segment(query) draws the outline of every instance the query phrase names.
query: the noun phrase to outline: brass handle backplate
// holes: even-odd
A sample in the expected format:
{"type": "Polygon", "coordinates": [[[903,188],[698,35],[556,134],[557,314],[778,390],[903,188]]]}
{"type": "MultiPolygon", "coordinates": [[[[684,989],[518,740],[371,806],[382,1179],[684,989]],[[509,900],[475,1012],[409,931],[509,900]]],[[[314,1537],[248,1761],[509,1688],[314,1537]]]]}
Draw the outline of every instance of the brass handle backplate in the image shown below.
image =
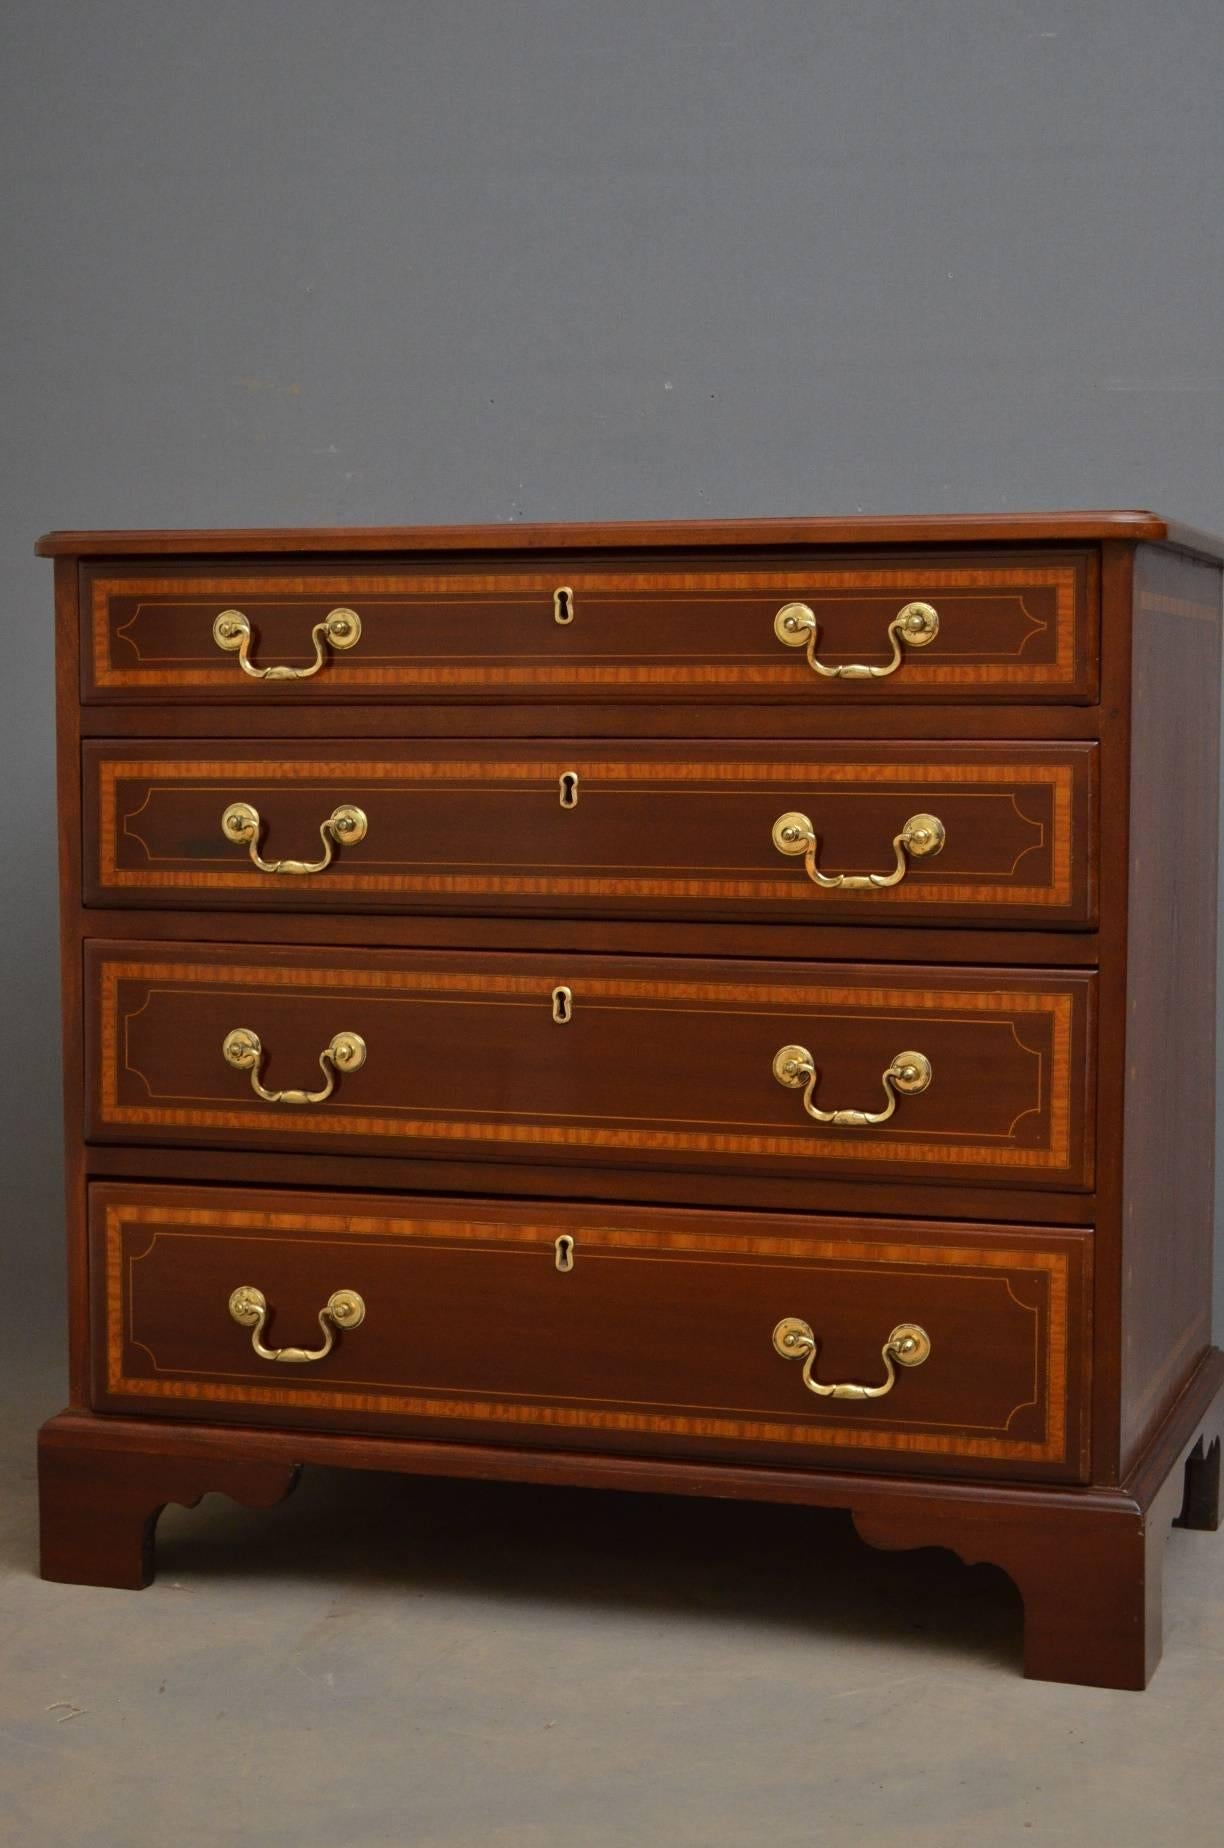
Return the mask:
{"type": "Polygon", "coordinates": [[[819,1344],[810,1325],[798,1317],[784,1317],[774,1328],[772,1337],[774,1348],[782,1357],[790,1359],[803,1358],[802,1380],[808,1389],[819,1396],[843,1400],[866,1400],[880,1398],[892,1391],[896,1378],[895,1366],[916,1367],[924,1363],[931,1353],[931,1340],[924,1329],[914,1323],[902,1323],[893,1329],[881,1351],[886,1373],[885,1381],[875,1386],[851,1382],[824,1384],[815,1379],[813,1373],[819,1350],[819,1344]]]}
{"type": "Polygon", "coordinates": [[[325,852],[317,862],[286,859],[267,861],[260,856],[259,839],[262,823],[259,811],[247,802],[234,802],[224,810],[221,819],[221,830],[224,838],[235,845],[248,845],[252,864],[262,873],[292,875],[308,875],[323,872],[331,865],[335,846],[355,844],[365,838],[368,828],[367,816],[361,808],[351,804],[339,804],[320,825],[319,832],[325,852]]]}
{"type": "Polygon", "coordinates": [[[222,1048],[224,1060],[236,1070],[249,1072],[252,1089],[262,1101],[277,1104],[299,1105],[323,1103],[333,1095],[337,1072],[352,1073],[360,1069],[366,1060],[368,1046],[360,1035],[350,1032],[337,1033],[319,1056],[319,1064],[326,1081],[321,1089],[313,1092],[295,1089],[272,1091],[265,1088],[260,1080],[263,1051],[261,1039],[253,1030],[239,1026],[226,1035],[222,1048]]]}
{"type": "Polygon", "coordinates": [[[881,1076],[887,1104],[883,1110],[872,1112],[855,1109],[821,1110],[812,1101],[819,1075],[811,1052],[803,1046],[791,1044],[782,1047],[775,1055],[772,1068],[775,1079],[786,1088],[804,1088],[803,1104],[806,1111],[815,1121],[840,1127],[867,1127],[887,1122],[897,1108],[897,1093],[916,1095],[926,1090],[932,1081],[932,1066],[921,1052],[905,1051],[897,1054],[881,1076]]]}
{"type": "Polygon", "coordinates": [[[825,890],[852,890],[881,889],[899,885],[909,869],[907,857],[919,858],[938,854],[945,843],[946,831],[938,816],[922,813],[911,816],[893,840],[895,863],[892,872],[862,875],[842,873],[825,875],[818,867],[819,839],[808,816],[799,811],[788,811],[779,816],[773,824],[772,841],[777,851],[788,856],[803,855],[807,874],[814,884],[825,890]]]}
{"type": "Polygon", "coordinates": [[[312,628],[311,635],[315,653],[314,663],[305,669],[279,665],[262,668],[252,665],[249,657],[252,644],[251,622],[244,613],[235,609],[224,610],[215,619],[212,632],[215,644],[224,651],[237,654],[240,668],[245,675],[257,680],[295,680],[313,677],[323,666],[328,648],[341,651],[354,648],[360,639],[362,626],[357,611],[342,606],[333,610],[312,628]]]}
{"type": "Polygon", "coordinates": [[[254,1352],[262,1359],[280,1363],[299,1364],[323,1360],[333,1349],[336,1329],[354,1330],[364,1321],[366,1310],[362,1297],[353,1290],[335,1291],[317,1317],[324,1336],[323,1345],[315,1349],[288,1347],[274,1349],[264,1346],[261,1337],[267,1320],[268,1308],[264,1293],[254,1286],[241,1286],[233,1291],[229,1299],[229,1313],[238,1324],[252,1328],[251,1342],[254,1352]]]}
{"type": "Polygon", "coordinates": [[[777,612],[774,621],[775,636],[785,645],[792,648],[805,648],[809,666],[821,677],[859,680],[884,678],[895,672],[902,663],[902,647],[922,648],[934,640],[939,631],[940,619],[935,608],[926,602],[911,602],[902,607],[888,625],[887,633],[892,652],[890,661],[882,667],[862,664],[826,665],[816,658],[815,649],[819,633],[817,618],[811,607],[801,602],[784,604],[777,612]]]}

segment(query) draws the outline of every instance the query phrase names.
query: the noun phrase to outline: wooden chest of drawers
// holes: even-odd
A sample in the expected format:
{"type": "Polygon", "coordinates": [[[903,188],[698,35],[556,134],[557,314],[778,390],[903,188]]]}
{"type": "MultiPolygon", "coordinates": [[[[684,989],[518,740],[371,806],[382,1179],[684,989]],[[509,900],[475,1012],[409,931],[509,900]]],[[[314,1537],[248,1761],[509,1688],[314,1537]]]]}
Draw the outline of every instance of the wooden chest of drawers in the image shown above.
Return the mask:
{"type": "Polygon", "coordinates": [[[940,1546],[1004,1567],[1024,1595],[1028,1674],[1139,1688],[1159,1658],[1161,1548],[1169,1523],[1216,1524],[1224,1359],[1210,1344],[1220,551],[1146,513],[980,519],[276,533],[52,534],[58,624],[71,1400],[40,1437],[44,1574],[106,1586],[148,1583],[158,1511],[216,1488],[257,1505],[279,1498],[309,1462],[834,1505],[882,1547],[940,1546]]]}

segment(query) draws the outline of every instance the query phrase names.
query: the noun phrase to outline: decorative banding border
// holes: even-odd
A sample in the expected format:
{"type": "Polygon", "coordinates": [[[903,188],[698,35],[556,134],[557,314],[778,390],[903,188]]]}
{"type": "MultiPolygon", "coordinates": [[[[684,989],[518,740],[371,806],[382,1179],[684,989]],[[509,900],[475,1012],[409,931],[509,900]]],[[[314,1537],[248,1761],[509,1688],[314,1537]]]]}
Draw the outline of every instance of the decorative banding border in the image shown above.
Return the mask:
{"type": "MultiPolygon", "coordinates": [[[[1023,567],[924,567],[834,570],[809,565],[789,571],[613,573],[565,568],[564,581],[581,593],[672,598],[773,591],[783,600],[800,595],[814,605],[835,596],[911,595],[998,590],[1011,593],[1036,634],[1049,626],[1023,606],[1024,589],[1053,589],[1055,596],[1055,658],[1052,662],[922,660],[912,654],[905,663],[905,680],[923,685],[1072,684],[1078,673],[1075,644],[1077,567],[1035,564],[1023,567]]],[[[149,579],[94,576],[91,595],[93,685],[97,688],[215,686],[226,658],[202,655],[202,668],[117,667],[112,659],[111,598],[130,596],[192,602],[215,599],[250,607],[273,598],[339,598],[356,606],[369,600],[444,598],[512,599],[526,592],[541,594],[541,619],[551,621],[551,596],[559,578],[556,570],[546,573],[443,575],[321,574],[149,579]]],[[[337,666],[337,683],[345,686],[498,689],[527,687],[796,688],[802,685],[793,662],[752,666],[750,654],[721,667],[698,650],[667,665],[633,662],[607,665],[615,651],[593,647],[588,658],[547,664],[525,662],[520,654],[467,665],[452,655],[443,664],[367,665],[347,658],[337,666]]],[[[217,609],[201,608],[202,634],[208,631],[217,609]]],[[[230,662],[236,691],[241,676],[230,662]]]]}
{"type": "MultiPolygon", "coordinates": [[[[777,985],[582,976],[580,992],[587,1002],[638,1004],[726,1004],[732,1009],[760,1004],[775,1008],[836,1007],[859,1009],[866,1020],[881,1009],[915,1018],[932,1011],[982,1016],[1042,1015],[1050,1019],[1052,1040],[1048,1092],[1042,1054],[1026,1047],[1038,1060],[1034,1108],[1046,1107],[1049,1133],[1046,1147],[1018,1148],[989,1143],[904,1142],[893,1138],[830,1138],[807,1133],[746,1135],[727,1132],[493,1120],[392,1117],[313,1109],[295,1113],[286,1128],[293,1137],[303,1133],[564,1148],[583,1147],[851,1161],[1063,1171],[1070,1167],[1072,994],[1046,991],[936,990],[804,984],[781,991],[777,985]]],[[[100,972],[100,1120],[115,1126],[157,1126],[275,1133],[276,1125],[265,1110],[121,1104],[118,1093],[119,1049],[118,987],[124,981],[249,989],[361,990],[459,1000],[481,997],[546,1004],[551,991],[540,976],[392,969],[342,971],[292,967],[105,961],[100,972]]]]}
{"type": "Polygon", "coordinates": [[[112,1204],[105,1209],[107,1391],[115,1395],[463,1420],[746,1440],[751,1442],[862,1449],[1046,1463],[1062,1463],[1067,1453],[1069,1255],[1028,1244],[1012,1250],[870,1240],[807,1239],[624,1229],[579,1225],[508,1225],[487,1221],[394,1218],[112,1204]],[[122,1359],[133,1315],[132,1267],[155,1244],[159,1228],[200,1227],[200,1236],[245,1232],[272,1234],[314,1232],[345,1239],[367,1237],[503,1243],[546,1249],[560,1230],[607,1254],[721,1255],[812,1260],[814,1278],[840,1257],[858,1271],[874,1265],[1040,1273],[1049,1280],[1044,1345],[1036,1345],[1042,1314],[1032,1305],[1022,1305],[1034,1315],[1034,1397],[1016,1406],[1000,1430],[1025,1406],[1045,1404],[1044,1441],[989,1437],[950,1437],[935,1430],[872,1429],[857,1425],[791,1425],[749,1415],[729,1417],[519,1401],[510,1393],[486,1400],[454,1399],[408,1387],[397,1393],[224,1384],[214,1379],[147,1379],[127,1376],[122,1359]],[[124,1267],[123,1227],[150,1226],[155,1238],[124,1267]],[[1040,1375],[1043,1352],[1047,1369],[1043,1402],[1040,1375]]]}
{"type": "MultiPolygon", "coordinates": [[[[1051,789],[1051,881],[1043,885],[1006,886],[1004,873],[978,884],[971,878],[881,888],[867,895],[870,904],[963,904],[1068,907],[1072,894],[1074,770],[1072,764],[897,764],[696,762],[679,764],[644,762],[590,763],[577,761],[477,761],[301,760],[270,763],[220,759],[144,760],[103,759],[99,765],[98,860],[101,889],[267,890],[267,877],[247,865],[231,869],[121,868],[117,861],[120,785],[127,782],[158,783],[217,779],[237,796],[248,793],[240,785],[300,780],[361,784],[388,783],[432,789],[443,783],[480,788],[496,782],[526,784],[525,793],[551,794],[564,771],[577,768],[584,786],[610,793],[610,784],[655,784],[660,795],[696,793],[693,784],[740,786],[778,782],[780,801],[801,782],[842,786],[962,784],[968,787],[1045,787],[1051,789]]],[[[313,877],[313,891],[433,894],[753,900],[811,905],[825,900],[805,877],[740,878],[675,869],[675,877],[636,871],[615,875],[564,873],[441,873],[406,869],[392,873],[335,870],[313,877]]],[[[1043,834],[1045,824],[1021,816],[1043,834]]]]}

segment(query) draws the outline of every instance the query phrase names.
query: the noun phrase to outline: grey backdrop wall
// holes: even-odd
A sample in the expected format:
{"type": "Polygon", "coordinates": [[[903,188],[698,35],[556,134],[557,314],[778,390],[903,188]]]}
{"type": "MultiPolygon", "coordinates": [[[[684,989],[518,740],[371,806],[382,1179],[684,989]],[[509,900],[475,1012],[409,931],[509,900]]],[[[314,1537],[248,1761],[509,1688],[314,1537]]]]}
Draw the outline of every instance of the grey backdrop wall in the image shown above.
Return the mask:
{"type": "Polygon", "coordinates": [[[57,1339],[60,1223],[49,571],[29,550],[43,527],[510,520],[1153,504],[1188,521],[1224,529],[1224,9],[1219,0],[1032,0],[104,0],[7,0],[0,18],[0,131],[4,144],[3,300],[3,783],[0,1085],[10,1288],[57,1339]]]}

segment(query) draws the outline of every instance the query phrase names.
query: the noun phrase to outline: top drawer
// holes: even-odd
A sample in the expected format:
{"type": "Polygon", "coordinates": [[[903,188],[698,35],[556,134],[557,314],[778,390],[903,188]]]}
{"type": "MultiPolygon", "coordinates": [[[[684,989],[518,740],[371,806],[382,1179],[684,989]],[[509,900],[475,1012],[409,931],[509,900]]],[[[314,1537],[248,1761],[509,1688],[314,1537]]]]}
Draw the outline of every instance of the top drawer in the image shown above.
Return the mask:
{"type": "Polygon", "coordinates": [[[510,562],[328,565],[102,564],[83,567],[83,696],[86,701],[335,702],[379,699],[472,701],[523,700],[839,702],[1086,701],[1095,697],[1095,569],[1088,552],[991,552],[739,558],[734,569],[693,559],[668,564],[559,557],[510,562]]]}

